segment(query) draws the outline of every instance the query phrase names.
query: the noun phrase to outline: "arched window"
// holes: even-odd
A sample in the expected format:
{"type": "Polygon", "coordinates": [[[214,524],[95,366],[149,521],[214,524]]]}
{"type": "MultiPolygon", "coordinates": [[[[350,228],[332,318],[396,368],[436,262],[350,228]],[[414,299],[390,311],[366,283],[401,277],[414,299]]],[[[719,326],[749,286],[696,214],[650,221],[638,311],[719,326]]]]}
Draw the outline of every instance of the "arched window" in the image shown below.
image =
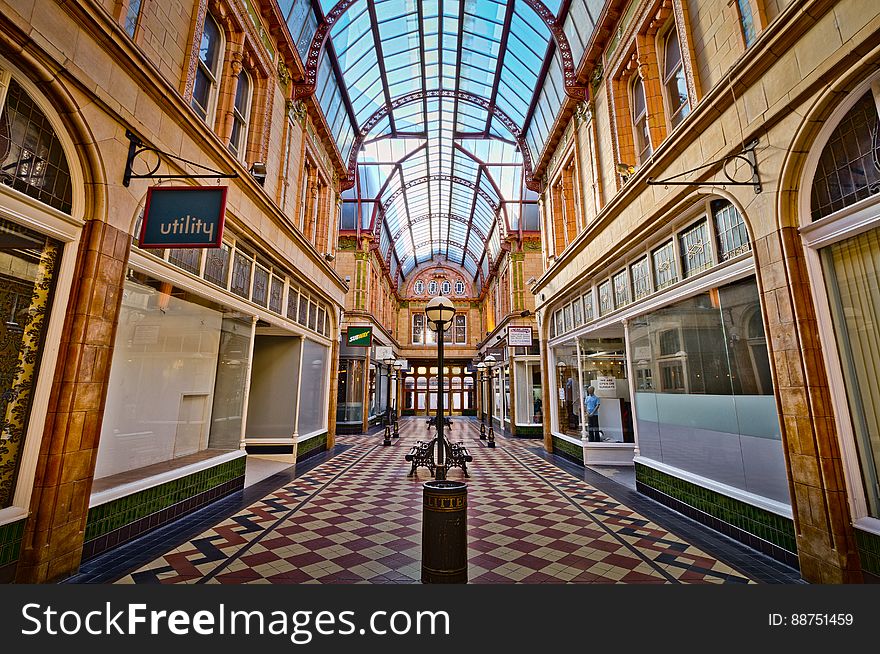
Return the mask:
{"type": "Polygon", "coordinates": [[[443,281],[441,286],[442,292],[443,295],[448,296],[451,292],[451,285],[449,281],[443,281]]]}
{"type": "Polygon", "coordinates": [[[218,24],[210,14],[206,15],[199,51],[199,58],[193,91],[192,107],[201,118],[207,122],[211,123],[216,102],[219,83],[219,73],[222,61],[223,43],[222,33],[218,24]]]}
{"type": "Polygon", "coordinates": [[[251,108],[252,86],[250,77],[246,71],[242,70],[238,77],[235,99],[233,107],[233,120],[229,146],[230,151],[239,158],[243,160],[246,153],[251,108]]]}
{"type": "MultiPolygon", "coordinates": [[[[61,144],[48,119],[27,93],[14,79],[9,79],[5,100],[0,108],[0,182],[70,215],[72,207],[72,187],[68,163],[61,144]]],[[[0,77],[0,100],[3,93],[2,77],[0,77]]]]}
{"type": "Polygon", "coordinates": [[[663,78],[665,98],[671,127],[675,128],[690,113],[690,106],[682,61],[681,49],[676,28],[673,26],[666,35],[664,46],[664,55],[663,78]]]}
{"type": "Polygon", "coordinates": [[[431,295],[436,295],[438,292],[438,283],[435,281],[431,281],[428,285],[428,293],[431,295]]]}
{"type": "Polygon", "coordinates": [[[652,148],[650,140],[644,83],[639,75],[635,74],[632,81],[631,93],[632,121],[635,147],[639,165],[644,163],[652,153],[652,148]]]}
{"type": "Polygon", "coordinates": [[[869,90],[843,118],[831,135],[821,154],[811,190],[811,216],[813,221],[820,219],[872,195],[880,193],[880,145],[878,113],[873,93],[869,90]]]}
{"type": "Polygon", "coordinates": [[[424,293],[424,290],[425,286],[423,280],[419,280],[415,282],[414,288],[414,292],[416,295],[420,295],[424,293]]]}
{"type": "Polygon", "coordinates": [[[464,282],[458,280],[455,284],[455,289],[456,295],[460,296],[465,294],[465,287],[464,282]]]}

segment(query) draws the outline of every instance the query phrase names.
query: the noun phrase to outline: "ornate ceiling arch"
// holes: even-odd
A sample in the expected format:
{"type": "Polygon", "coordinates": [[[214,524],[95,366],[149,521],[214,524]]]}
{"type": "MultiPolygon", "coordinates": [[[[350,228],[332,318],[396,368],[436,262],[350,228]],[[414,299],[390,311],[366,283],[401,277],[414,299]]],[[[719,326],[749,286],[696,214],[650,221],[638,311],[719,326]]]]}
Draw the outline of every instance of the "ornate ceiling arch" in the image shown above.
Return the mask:
{"type": "MultiPolygon", "coordinates": [[[[318,70],[323,50],[333,27],[340,19],[358,0],[340,0],[325,16],[315,31],[304,62],[305,74],[303,83],[295,85],[293,89],[293,99],[297,100],[305,98],[315,93],[317,86],[318,70]]],[[[588,99],[588,89],[578,84],[575,64],[570,45],[564,32],[562,22],[557,20],[556,15],[540,0],[521,0],[539,16],[549,30],[560,55],[564,79],[565,94],[576,100],[583,101],[588,99]]]]}
{"type": "Polygon", "coordinates": [[[341,185],[342,190],[350,188],[355,184],[357,171],[357,162],[361,151],[361,147],[369,134],[381,120],[400,107],[427,99],[441,97],[454,99],[481,107],[499,119],[515,139],[522,157],[525,183],[530,190],[539,191],[541,186],[533,177],[532,172],[533,168],[530,150],[519,126],[499,108],[484,97],[458,90],[444,89],[430,89],[432,90],[414,92],[394,99],[390,104],[384,104],[362,125],[349,154],[348,165],[348,178],[341,185]]]}

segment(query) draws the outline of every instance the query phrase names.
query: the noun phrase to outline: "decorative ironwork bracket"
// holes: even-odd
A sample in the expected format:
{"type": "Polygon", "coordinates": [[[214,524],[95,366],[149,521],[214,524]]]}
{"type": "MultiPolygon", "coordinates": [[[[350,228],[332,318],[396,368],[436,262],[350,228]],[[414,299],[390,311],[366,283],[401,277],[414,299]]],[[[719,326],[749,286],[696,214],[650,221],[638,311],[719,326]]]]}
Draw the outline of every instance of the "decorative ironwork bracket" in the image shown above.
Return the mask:
{"type": "Polygon", "coordinates": [[[645,182],[650,185],[715,186],[721,185],[742,186],[752,186],[757,194],[761,193],[762,189],[755,150],[759,139],[755,139],[743,148],[741,153],[720,159],[662,180],[657,180],[649,177],[645,182]],[[722,171],[727,180],[694,181],[676,181],[695,172],[719,165],[721,164],[722,171]],[[751,173],[751,181],[738,181],[728,171],[728,167],[736,161],[745,162],[751,173]]]}
{"type": "Polygon", "coordinates": [[[128,187],[132,179],[228,179],[239,177],[238,173],[226,174],[203,165],[159,150],[146,145],[131,130],[126,130],[126,136],[130,141],[130,145],[123,178],[123,186],[128,187]],[[187,174],[183,175],[167,174],[160,175],[156,173],[164,158],[186,164],[198,169],[209,172],[211,174],[187,174]],[[145,174],[135,174],[132,170],[133,163],[138,156],[146,152],[153,152],[156,156],[156,161],[152,168],[145,174]]]}

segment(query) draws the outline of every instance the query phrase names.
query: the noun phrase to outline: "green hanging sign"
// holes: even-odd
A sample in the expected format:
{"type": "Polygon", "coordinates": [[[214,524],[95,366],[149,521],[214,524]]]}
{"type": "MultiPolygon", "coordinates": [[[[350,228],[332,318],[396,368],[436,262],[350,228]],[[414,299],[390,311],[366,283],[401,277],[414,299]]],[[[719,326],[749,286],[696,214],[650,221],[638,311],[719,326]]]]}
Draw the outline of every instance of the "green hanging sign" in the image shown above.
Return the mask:
{"type": "Polygon", "coordinates": [[[350,326],[347,330],[347,345],[350,347],[370,347],[372,344],[372,326],[350,326]]]}

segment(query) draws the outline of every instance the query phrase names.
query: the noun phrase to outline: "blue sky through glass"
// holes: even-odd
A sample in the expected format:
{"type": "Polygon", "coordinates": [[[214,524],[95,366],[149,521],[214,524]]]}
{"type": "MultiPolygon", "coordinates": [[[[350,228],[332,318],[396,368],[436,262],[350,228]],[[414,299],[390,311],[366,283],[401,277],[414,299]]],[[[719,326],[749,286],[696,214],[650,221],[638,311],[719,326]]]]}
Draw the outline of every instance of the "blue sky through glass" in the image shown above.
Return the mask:
{"type": "MultiPolygon", "coordinates": [[[[330,45],[322,54],[318,92],[321,104],[345,157],[361,128],[376,112],[387,112],[366,135],[358,160],[358,186],[344,197],[349,202],[372,202],[361,213],[378,206],[380,246],[404,277],[424,262],[447,260],[463,267],[476,279],[499,254],[506,229],[517,229],[523,202],[534,202],[535,194],[525,189],[521,155],[516,136],[494,112],[501,112],[527,136],[533,160],[543,145],[541,133],[536,133],[536,106],[541,105],[540,130],[547,130],[545,114],[557,112],[563,96],[557,92],[555,107],[541,95],[546,56],[553,56],[550,31],[525,0],[357,0],[330,30],[330,45]],[[345,88],[351,107],[347,111],[340,86],[345,88]],[[338,64],[339,76],[333,72],[332,57],[338,64]]],[[[298,43],[314,29],[303,16],[298,43]]],[[[559,12],[560,0],[549,0],[544,3],[552,12],[559,12]]],[[[291,15],[301,8],[301,0],[287,1],[291,15]]],[[[320,0],[322,12],[330,12],[337,2],[320,0]]]]}

